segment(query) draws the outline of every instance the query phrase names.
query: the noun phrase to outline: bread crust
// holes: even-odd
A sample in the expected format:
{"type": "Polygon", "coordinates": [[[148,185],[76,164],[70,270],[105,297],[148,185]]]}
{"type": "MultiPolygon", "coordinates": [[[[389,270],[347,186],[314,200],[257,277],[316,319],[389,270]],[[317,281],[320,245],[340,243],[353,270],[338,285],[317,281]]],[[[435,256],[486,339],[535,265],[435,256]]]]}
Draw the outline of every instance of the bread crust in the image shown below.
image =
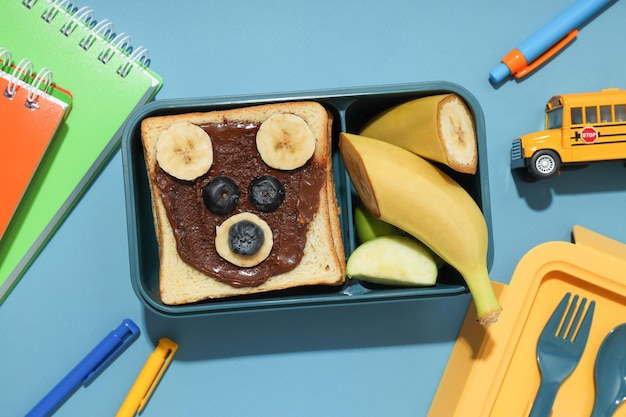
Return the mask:
{"type": "Polygon", "coordinates": [[[152,209],[159,252],[159,281],[161,300],[164,304],[171,305],[185,304],[204,300],[259,293],[303,286],[320,285],[341,285],[345,280],[345,257],[339,221],[339,213],[333,180],[331,155],[332,115],[321,104],[314,102],[284,102],[232,109],[151,117],[143,120],[141,124],[142,141],[151,194],[152,209]],[[261,285],[253,287],[233,287],[201,272],[183,261],[178,254],[174,234],[161,199],[160,191],[155,182],[156,168],[156,143],[160,133],[174,123],[184,121],[199,125],[229,121],[261,123],[270,116],[279,113],[292,113],[306,121],[317,139],[313,160],[326,170],[326,186],[321,188],[318,209],[309,225],[302,260],[296,268],[288,272],[271,277],[261,285]]]}

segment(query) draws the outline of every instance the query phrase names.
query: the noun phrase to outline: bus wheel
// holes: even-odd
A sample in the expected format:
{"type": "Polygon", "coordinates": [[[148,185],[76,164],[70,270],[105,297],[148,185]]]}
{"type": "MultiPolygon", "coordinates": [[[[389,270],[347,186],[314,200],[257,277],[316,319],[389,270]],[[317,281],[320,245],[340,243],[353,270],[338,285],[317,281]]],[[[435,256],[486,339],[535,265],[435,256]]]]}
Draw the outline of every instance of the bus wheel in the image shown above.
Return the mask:
{"type": "Polygon", "coordinates": [[[553,176],[560,170],[561,164],[560,158],[554,151],[548,150],[543,150],[535,153],[531,159],[531,162],[528,168],[530,174],[537,178],[547,178],[553,176]]]}

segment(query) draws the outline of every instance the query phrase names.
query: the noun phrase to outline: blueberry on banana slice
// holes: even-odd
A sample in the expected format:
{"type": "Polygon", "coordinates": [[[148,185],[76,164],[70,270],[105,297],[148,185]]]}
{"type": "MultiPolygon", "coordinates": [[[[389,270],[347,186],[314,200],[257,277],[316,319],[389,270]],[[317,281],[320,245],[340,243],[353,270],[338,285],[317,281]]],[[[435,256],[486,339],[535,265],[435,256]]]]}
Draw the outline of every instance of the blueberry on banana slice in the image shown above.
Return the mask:
{"type": "Polygon", "coordinates": [[[264,242],[264,233],[260,226],[249,220],[241,220],[230,227],[228,234],[228,243],[231,251],[236,254],[250,256],[256,254],[262,246],[264,242]]]}
{"type": "Polygon", "coordinates": [[[221,224],[217,229],[215,244],[217,252],[222,258],[231,263],[240,267],[250,267],[258,265],[267,258],[271,251],[273,246],[273,237],[272,232],[268,224],[256,215],[248,212],[243,212],[230,217],[221,224]]]}
{"type": "Polygon", "coordinates": [[[258,210],[262,212],[274,212],[282,203],[285,196],[285,191],[283,186],[277,178],[269,174],[267,175],[263,175],[252,180],[248,190],[250,203],[258,210]]]}
{"type": "Polygon", "coordinates": [[[234,180],[225,176],[218,176],[214,178],[202,188],[202,196],[205,206],[213,213],[219,215],[224,215],[234,210],[239,200],[240,192],[238,187],[234,180]]]}

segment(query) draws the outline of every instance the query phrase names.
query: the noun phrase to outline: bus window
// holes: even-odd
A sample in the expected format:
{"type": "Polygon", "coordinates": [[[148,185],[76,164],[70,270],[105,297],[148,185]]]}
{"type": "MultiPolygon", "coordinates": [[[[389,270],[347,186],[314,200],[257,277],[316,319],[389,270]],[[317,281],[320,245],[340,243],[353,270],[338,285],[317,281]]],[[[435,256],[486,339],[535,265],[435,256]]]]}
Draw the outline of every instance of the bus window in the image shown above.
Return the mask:
{"type": "Polygon", "coordinates": [[[626,121],[626,105],[622,104],[620,105],[615,105],[615,120],[618,121],[626,121]]]}
{"type": "Polygon", "coordinates": [[[603,105],[605,106],[600,106],[600,121],[603,123],[612,122],[611,107],[610,105],[603,105]]]}
{"type": "Polygon", "coordinates": [[[582,108],[580,107],[571,108],[571,124],[582,124],[582,108]]]}
{"type": "Polygon", "coordinates": [[[563,107],[559,107],[555,109],[548,112],[547,127],[547,129],[557,129],[562,127],[563,119],[562,114],[563,116],[563,107]]]}
{"type": "Polygon", "coordinates": [[[585,115],[586,123],[597,123],[597,107],[595,106],[591,106],[589,107],[585,107],[585,115]]]}

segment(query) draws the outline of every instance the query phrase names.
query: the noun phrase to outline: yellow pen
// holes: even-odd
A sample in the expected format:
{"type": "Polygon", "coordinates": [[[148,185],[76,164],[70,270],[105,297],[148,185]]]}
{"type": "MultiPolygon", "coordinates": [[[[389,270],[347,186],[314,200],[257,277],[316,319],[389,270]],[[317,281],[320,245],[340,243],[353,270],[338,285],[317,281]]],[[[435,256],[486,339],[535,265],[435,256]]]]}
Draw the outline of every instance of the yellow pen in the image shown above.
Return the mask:
{"type": "Polygon", "coordinates": [[[161,338],[154,352],[151,353],[144,366],[134,383],[117,413],[115,417],[129,417],[134,416],[142,411],[151,395],[172,359],[178,347],[177,343],[174,342],[168,338],[161,338]]]}

